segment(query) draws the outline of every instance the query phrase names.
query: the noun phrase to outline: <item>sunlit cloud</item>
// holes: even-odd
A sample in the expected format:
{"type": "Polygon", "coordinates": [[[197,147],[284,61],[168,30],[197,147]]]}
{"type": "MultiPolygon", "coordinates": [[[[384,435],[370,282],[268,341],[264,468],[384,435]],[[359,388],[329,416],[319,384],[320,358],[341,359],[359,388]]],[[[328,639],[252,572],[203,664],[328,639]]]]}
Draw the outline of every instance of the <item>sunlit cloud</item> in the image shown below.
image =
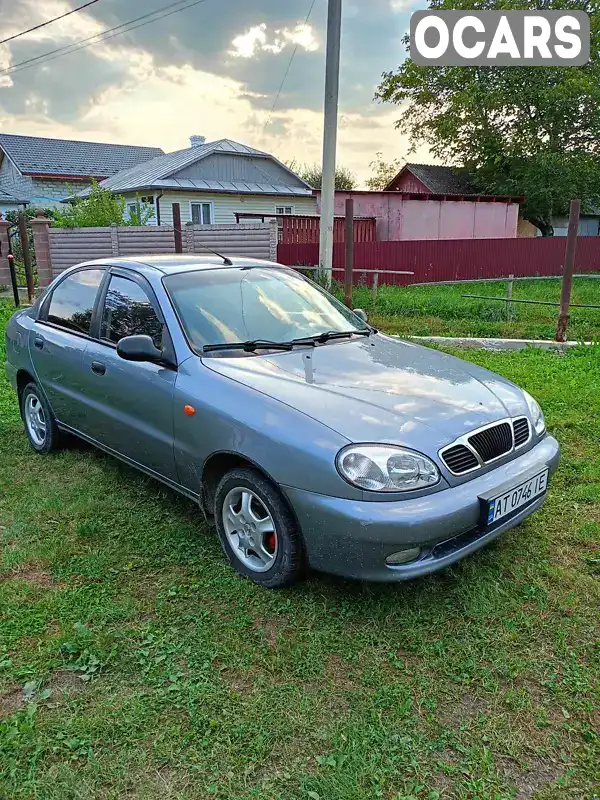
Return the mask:
{"type": "Polygon", "coordinates": [[[266,23],[262,23],[252,27],[244,33],[234,38],[231,43],[233,48],[228,53],[235,57],[248,59],[256,56],[262,52],[277,54],[290,44],[301,48],[308,52],[314,52],[320,47],[312,26],[306,23],[299,23],[293,28],[275,29],[270,37],[266,23]]]}

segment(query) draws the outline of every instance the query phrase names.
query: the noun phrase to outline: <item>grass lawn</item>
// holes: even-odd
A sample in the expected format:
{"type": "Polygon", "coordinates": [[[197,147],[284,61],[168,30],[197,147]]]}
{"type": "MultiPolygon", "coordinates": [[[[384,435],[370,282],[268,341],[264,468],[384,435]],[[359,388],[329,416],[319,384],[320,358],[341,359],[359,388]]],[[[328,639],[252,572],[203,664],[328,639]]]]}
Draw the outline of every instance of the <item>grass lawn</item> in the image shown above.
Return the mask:
{"type": "Polygon", "coordinates": [[[564,445],[564,459],[545,508],[526,524],[452,570],[414,583],[391,586],[369,585],[318,576],[291,590],[270,593],[236,577],[224,559],[214,534],[204,526],[193,504],[82,443],[46,459],[29,451],[14,398],[2,373],[0,387],[0,799],[72,800],[79,798],[220,798],[227,800],[339,800],[469,798],[600,798],[600,348],[559,355],[533,351],[509,354],[468,353],[468,358],[516,380],[542,401],[550,429],[564,445]]]}
{"type": "MultiPolygon", "coordinates": [[[[507,297],[507,282],[489,283],[479,282],[450,285],[407,287],[382,286],[379,290],[376,305],[372,305],[370,288],[355,289],[354,306],[367,309],[372,323],[386,331],[402,335],[471,336],[540,339],[554,339],[559,307],[512,303],[509,320],[505,303],[462,298],[464,294],[507,297]]],[[[580,341],[600,341],[600,309],[580,309],[572,308],[569,339],[580,341]]],[[[560,301],[561,280],[552,280],[515,281],[513,295],[515,299],[560,301]]],[[[588,278],[574,278],[572,302],[600,306],[600,279],[588,278]]]]}

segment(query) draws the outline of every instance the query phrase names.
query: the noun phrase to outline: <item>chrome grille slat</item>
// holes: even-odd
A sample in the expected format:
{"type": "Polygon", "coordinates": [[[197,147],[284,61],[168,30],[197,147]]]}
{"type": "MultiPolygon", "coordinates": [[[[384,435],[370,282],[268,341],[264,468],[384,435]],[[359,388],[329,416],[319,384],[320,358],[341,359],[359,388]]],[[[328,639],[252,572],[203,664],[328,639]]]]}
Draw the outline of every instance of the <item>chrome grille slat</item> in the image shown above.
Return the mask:
{"type": "Polygon", "coordinates": [[[475,449],[484,463],[487,463],[508,453],[513,449],[513,436],[511,427],[506,421],[501,423],[470,436],[468,440],[470,445],[475,449]]]}
{"type": "Polygon", "coordinates": [[[528,419],[524,417],[513,421],[513,426],[515,442],[515,447],[519,447],[525,444],[529,441],[531,433],[530,425],[528,419]]]}
{"type": "Polygon", "coordinates": [[[477,458],[466,446],[460,444],[445,450],[442,457],[445,464],[451,472],[458,474],[462,474],[478,467],[479,465],[477,458]]]}

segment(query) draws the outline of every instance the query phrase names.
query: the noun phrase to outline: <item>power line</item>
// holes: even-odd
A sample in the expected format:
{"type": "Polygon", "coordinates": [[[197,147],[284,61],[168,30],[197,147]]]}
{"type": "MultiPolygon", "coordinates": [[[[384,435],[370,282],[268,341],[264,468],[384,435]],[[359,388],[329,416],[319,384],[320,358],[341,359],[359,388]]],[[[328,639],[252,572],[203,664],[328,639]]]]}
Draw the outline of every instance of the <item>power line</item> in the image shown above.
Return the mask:
{"type": "Polygon", "coordinates": [[[24,31],[20,32],[0,41],[0,45],[7,43],[27,34],[40,29],[55,22],[84,9],[100,1],[98,0],[88,0],[90,1],[61,15],[34,26],[24,31]]]}
{"type": "Polygon", "coordinates": [[[60,57],[98,44],[175,14],[206,2],[208,0],[198,0],[182,7],[163,14],[161,12],[186,2],[189,0],[176,0],[176,1],[147,14],[84,39],[67,46],[49,52],[37,57],[22,62],[0,71],[0,75],[8,73],[12,74],[42,64],[60,57]],[[156,17],[138,25],[132,24],[152,16],[156,17]],[[104,34],[113,34],[108,36],[104,34]],[[118,29],[125,28],[125,30],[118,29]],[[90,40],[97,39],[97,41],[90,40]]]}
{"type": "MultiPolygon", "coordinates": [[[[299,43],[297,42],[292,53],[277,93],[272,107],[263,130],[263,136],[266,131],[266,129],[271,122],[273,114],[290,71],[293,62],[299,47],[299,43]]],[[[312,2],[305,20],[304,25],[307,25],[317,0],[312,0],[312,2]]]]}

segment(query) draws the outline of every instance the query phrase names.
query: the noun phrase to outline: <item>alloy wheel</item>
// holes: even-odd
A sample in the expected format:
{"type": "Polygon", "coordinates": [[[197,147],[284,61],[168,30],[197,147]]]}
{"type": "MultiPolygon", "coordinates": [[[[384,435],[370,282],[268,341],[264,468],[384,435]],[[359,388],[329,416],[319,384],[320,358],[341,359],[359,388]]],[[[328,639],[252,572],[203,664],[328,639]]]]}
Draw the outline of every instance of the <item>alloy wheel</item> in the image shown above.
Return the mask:
{"type": "Polygon", "coordinates": [[[223,504],[222,515],[226,537],[233,553],[246,567],[255,572],[266,572],[271,569],[277,557],[278,549],[278,539],[274,521],[264,502],[251,490],[246,487],[236,487],[228,493],[223,504]]]}
{"type": "Polygon", "coordinates": [[[24,415],[27,430],[32,440],[37,447],[42,447],[46,441],[47,431],[47,424],[43,408],[39,398],[32,393],[27,395],[25,402],[24,415]]]}

